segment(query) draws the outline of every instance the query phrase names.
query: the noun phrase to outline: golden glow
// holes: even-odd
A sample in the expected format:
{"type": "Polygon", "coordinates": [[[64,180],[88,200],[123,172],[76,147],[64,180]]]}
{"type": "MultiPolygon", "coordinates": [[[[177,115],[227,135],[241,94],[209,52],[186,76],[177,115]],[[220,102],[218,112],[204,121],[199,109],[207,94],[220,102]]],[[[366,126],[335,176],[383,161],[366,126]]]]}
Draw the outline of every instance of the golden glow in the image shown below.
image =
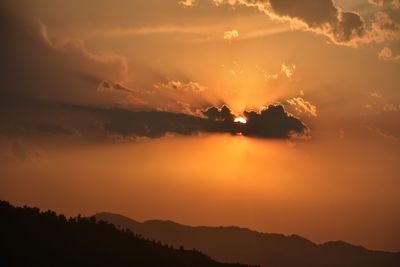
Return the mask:
{"type": "MultiPolygon", "coordinates": [[[[107,211],[118,213],[137,219],[169,219],[186,224],[235,225],[261,231],[287,234],[296,233],[317,242],[339,239],[375,249],[400,251],[400,178],[400,97],[398,68],[397,29],[381,29],[381,22],[399,23],[394,11],[353,0],[332,1],[338,8],[337,14],[352,10],[364,16],[367,34],[358,38],[379,37],[381,41],[349,48],[336,44],[330,27],[360,26],[342,21],[344,25],[329,24],[325,29],[309,23],[308,33],[296,32],[299,18],[282,17],[269,7],[263,12],[257,12],[255,1],[239,1],[153,0],[148,4],[138,0],[105,1],[91,0],[81,1],[25,0],[21,6],[15,1],[3,1],[1,5],[9,35],[5,44],[12,66],[18,66],[19,82],[13,83],[14,67],[9,69],[10,75],[4,93],[10,99],[18,100],[19,105],[7,105],[0,115],[3,130],[0,136],[0,198],[19,205],[30,205],[57,210],[69,216],[107,211]],[[201,116],[205,107],[227,105],[234,115],[228,123],[233,133],[223,135],[200,132],[192,136],[186,135],[195,129],[190,119],[180,127],[173,125],[183,135],[169,134],[161,138],[142,138],[111,134],[103,124],[120,125],[129,113],[109,111],[114,108],[132,111],[163,111],[201,116]],[[278,140],[252,137],[253,121],[247,111],[257,111],[278,102],[310,128],[310,139],[278,140]],[[43,107],[33,113],[36,101],[25,108],[21,103],[29,103],[28,99],[44,99],[43,107]],[[220,3],[250,3],[245,6],[214,5],[220,3]],[[42,123],[55,125],[44,131],[40,130],[42,123]],[[30,47],[31,53],[20,53],[25,47],[30,47]]],[[[310,23],[319,18],[314,4],[297,11],[310,23]]],[[[144,120],[136,125],[146,133],[147,124],[158,122],[144,120]]],[[[266,128],[276,129],[273,120],[266,128]]],[[[357,32],[347,37],[355,40],[357,32]]]]}
{"type": "Polygon", "coordinates": [[[243,124],[247,123],[247,120],[245,118],[241,117],[238,117],[234,119],[234,122],[244,123],[243,124]]]}

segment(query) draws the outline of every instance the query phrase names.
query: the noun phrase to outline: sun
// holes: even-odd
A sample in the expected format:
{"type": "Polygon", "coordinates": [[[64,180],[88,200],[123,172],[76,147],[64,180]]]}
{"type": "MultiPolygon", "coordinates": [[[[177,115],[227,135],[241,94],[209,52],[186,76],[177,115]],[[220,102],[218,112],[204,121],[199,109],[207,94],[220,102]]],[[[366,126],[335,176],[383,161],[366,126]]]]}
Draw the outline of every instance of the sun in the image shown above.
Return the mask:
{"type": "Polygon", "coordinates": [[[243,124],[247,123],[247,120],[245,118],[241,117],[238,117],[234,119],[234,122],[243,123],[243,124]]]}

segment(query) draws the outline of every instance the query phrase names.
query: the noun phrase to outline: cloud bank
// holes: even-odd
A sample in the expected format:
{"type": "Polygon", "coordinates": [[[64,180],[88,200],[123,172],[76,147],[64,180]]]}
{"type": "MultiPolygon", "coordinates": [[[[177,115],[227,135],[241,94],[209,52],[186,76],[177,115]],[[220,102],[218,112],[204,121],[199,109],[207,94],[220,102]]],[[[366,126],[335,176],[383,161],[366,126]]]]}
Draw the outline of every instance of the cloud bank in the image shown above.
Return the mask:
{"type": "Polygon", "coordinates": [[[0,110],[5,118],[11,114],[15,120],[0,119],[1,126],[0,135],[7,136],[33,137],[37,135],[46,135],[46,138],[68,136],[92,140],[105,140],[116,137],[128,140],[138,137],[159,138],[171,133],[181,135],[196,135],[200,133],[224,133],[236,135],[238,134],[251,137],[282,139],[289,138],[293,135],[308,135],[309,129],[301,120],[286,112],[282,105],[270,105],[258,112],[254,111],[245,111],[242,116],[248,120],[246,124],[235,122],[235,116],[226,105],[219,108],[214,106],[203,110],[200,116],[188,114],[154,110],[150,111],[141,111],[118,108],[107,108],[57,103],[29,98],[25,98],[7,95],[1,95],[0,110]],[[43,114],[53,114],[47,117],[44,123],[43,114]]]}
{"type": "Polygon", "coordinates": [[[158,138],[163,136],[168,133],[174,133],[184,135],[190,135],[202,132],[209,133],[221,133],[240,134],[246,136],[264,138],[278,138],[276,139],[289,138],[292,134],[303,135],[307,135],[309,128],[298,119],[287,113],[281,105],[270,105],[259,112],[251,111],[245,111],[243,115],[247,118],[247,123],[245,124],[234,122],[235,117],[231,111],[226,105],[221,108],[212,107],[203,111],[205,118],[186,114],[156,111],[140,112],[136,112],[118,109],[106,110],[101,111],[106,121],[103,128],[108,132],[124,136],[143,136],[153,138],[158,138]]]}

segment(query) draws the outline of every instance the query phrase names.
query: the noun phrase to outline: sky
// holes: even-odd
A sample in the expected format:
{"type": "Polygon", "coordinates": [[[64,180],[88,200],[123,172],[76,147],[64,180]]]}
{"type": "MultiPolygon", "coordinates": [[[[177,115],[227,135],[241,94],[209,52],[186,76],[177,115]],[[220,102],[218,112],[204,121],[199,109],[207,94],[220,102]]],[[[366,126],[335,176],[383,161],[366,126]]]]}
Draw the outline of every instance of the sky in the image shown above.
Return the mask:
{"type": "Polygon", "coordinates": [[[103,211],[119,213],[137,220],[166,219],[190,225],[234,225],[271,233],[298,234],[318,243],[334,240],[341,240],[376,250],[400,251],[400,16],[400,2],[396,0],[147,0],[84,0],[22,0],[1,2],[0,27],[5,38],[0,44],[0,53],[2,58],[0,96],[0,198],[18,205],[32,205],[74,216],[78,214],[89,215],[103,211]]]}

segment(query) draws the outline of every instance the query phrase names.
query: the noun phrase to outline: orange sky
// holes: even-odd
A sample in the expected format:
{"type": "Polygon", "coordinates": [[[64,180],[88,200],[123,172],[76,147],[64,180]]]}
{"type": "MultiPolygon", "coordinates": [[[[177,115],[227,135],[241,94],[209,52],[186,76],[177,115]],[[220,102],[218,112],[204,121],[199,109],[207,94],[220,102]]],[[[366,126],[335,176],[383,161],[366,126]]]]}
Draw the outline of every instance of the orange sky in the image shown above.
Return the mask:
{"type": "Polygon", "coordinates": [[[7,37],[0,47],[6,68],[2,74],[0,109],[0,198],[18,204],[36,205],[72,215],[79,213],[87,215],[102,211],[118,212],[137,220],[166,219],[193,225],[237,225],[261,231],[289,234],[296,233],[317,242],[339,239],[374,249],[400,251],[400,142],[400,2],[389,0],[374,5],[366,0],[325,0],[312,5],[310,1],[199,0],[195,1],[164,0],[72,1],[52,0],[22,1],[1,3],[2,29],[7,37]],[[237,117],[247,110],[259,111],[270,104],[280,105],[308,128],[307,134],[279,140],[226,134],[208,130],[195,134],[183,123],[175,134],[159,128],[162,134],[148,134],[155,129],[145,124],[145,134],[138,134],[134,121],[118,120],[118,113],[108,114],[113,107],[127,112],[152,111],[162,115],[170,112],[187,115],[191,118],[203,117],[205,108],[226,104],[237,117]],[[116,120],[134,132],[110,126],[108,121],[116,120]]]}

